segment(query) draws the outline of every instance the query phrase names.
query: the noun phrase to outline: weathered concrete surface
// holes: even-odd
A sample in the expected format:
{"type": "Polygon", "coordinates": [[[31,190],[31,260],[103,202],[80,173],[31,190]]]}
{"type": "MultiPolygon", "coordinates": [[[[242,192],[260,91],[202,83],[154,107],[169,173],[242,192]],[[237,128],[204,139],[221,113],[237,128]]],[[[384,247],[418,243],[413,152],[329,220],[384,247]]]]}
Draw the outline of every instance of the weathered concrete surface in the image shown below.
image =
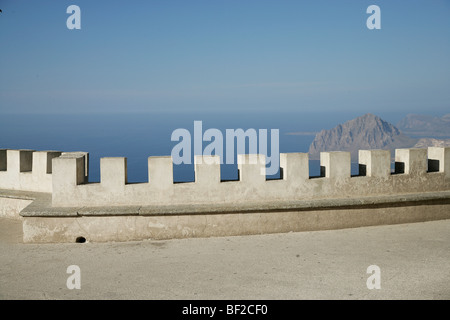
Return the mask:
{"type": "Polygon", "coordinates": [[[10,218],[14,219],[21,220],[20,212],[31,203],[32,203],[32,200],[18,199],[10,198],[6,198],[0,197],[0,217],[10,218]]]}
{"type": "Polygon", "coordinates": [[[391,155],[389,150],[359,150],[359,171],[361,175],[362,171],[366,176],[373,177],[383,177],[387,178],[391,175],[390,163],[390,159],[391,155]]]}
{"type": "Polygon", "coordinates": [[[6,219],[0,220],[0,299],[234,299],[446,299],[450,299],[450,220],[419,223],[338,230],[250,236],[113,243],[19,244],[21,222],[6,219]],[[374,264],[381,268],[381,289],[368,290],[366,286],[367,267],[374,264]],[[81,270],[81,290],[69,290],[66,286],[68,265],[78,265],[81,270]]]}
{"type": "MultiPolygon", "coordinates": [[[[207,205],[203,204],[165,205],[141,206],[67,207],[53,207],[51,201],[51,195],[43,193],[33,193],[33,203],[24,209],[20,214],[25,217],[88,216],[135,215],[176,215],[199,214],[242,213],[282,211],[291,211],[296,210],[301,211],[315,209],[324,209],[359,207],[363,207],[376,205],[380,206],[421,205],[427,203],[439,201],[450,202],[450,191],[401,194],[382,196],[351,198],[341,198],[287,201],[266,201],[241,203],[207,205]]],[[[4,196],[8,197],[9,190],[0,190],[0,197],[4,196]]],[[[19,199],[20,196],[13,196],[19,199]]]]}
{"type": "Polygon", "coordinates": [[[311,209],[304,211],[258,212],[244,213],[191,214],[178,215],[174,214],[160,215],[130,215],[59,217],[24,217],[23,223],[24,237],[24,242],[74,242],[79,237],[83,237],[90,241],[96,242],[113,241],[128,241],[146,239],[166,239],[196,237],[210,237],[275,233],[283,233],[293,231],[307,231],[351,228],[365,226],[403,223],[444,219],[450,219],[450,201],[448,199],[435,201],[402,205],[391,204],[374,206],[327,209],[311,209]]]}
{"type": "Polygon", "coordinates": [[[349,228],[374,225],[392,224],[446,219],[450,219],[450,191],[373,197],[292,201],[225,205],[221,204],[213,206],[203,205],[134,206],[90,207],[51,207],[51,193],[24,192],[7,190],[0,190],[0,204],[4,205],[4,215],[17,216],[19,211],[23,219],[24,242],[73,242],[79,237],[83,237],[90,241],[102,242],[109,241],[127,241],[147,239],[166,239],[192,237],[209,237],[271,233],[280,233],[294,231],[307,231],[349,228]]]}
{"type": "Polygon", "coordinates": [[[20,215],[24,208],[25,208],[31,204],[34,200],[41,195],[33,192],[29,192],[10,190],[4,190],[0,189],[0,217],[4,217],[19,220],[23,219],[20,215]]]}
{"type": "Polygon", "coordinates": [[[448,148],[428,147],[428,159],[435,163],[431,164],[433,165],[438,164],[437,168],[432,168],[436,170],[436,171],[445,172],[447,177],[450,177],[450,148],[448,148]]]}

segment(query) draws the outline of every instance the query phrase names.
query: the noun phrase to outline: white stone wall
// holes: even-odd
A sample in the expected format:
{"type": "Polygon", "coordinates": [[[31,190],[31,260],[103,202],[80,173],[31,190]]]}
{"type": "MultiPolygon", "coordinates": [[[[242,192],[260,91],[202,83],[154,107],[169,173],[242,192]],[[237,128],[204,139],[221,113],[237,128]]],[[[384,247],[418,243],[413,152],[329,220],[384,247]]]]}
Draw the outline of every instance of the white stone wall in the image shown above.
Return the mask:
{"type": "Polygon", "coordinates": [[[396,171],[391,173],[390,152],[385,150],[360,150],[359,155],[360,170],[364,175],[351,177],[350,152],[322,152],[320,161],[322,177],[309,178],[309,162],[307,153],[294,153],[280,154],[281,180],[266,180],[264,155],[238,155],[239,180],[222,182],[220,176],[220,162],[217,156],[195,156],[195,182],[183,183],[173,183],[173,166],[171,157],[148,157],[148,183],[127,184],[127,158],[102,158],[100,162],[101,179],[100,183],[88,183],[88,153],[84,152],[63,153],[54,151],[12,150],[0,150],[0,189],[16,190],[52,193],[52,206],[57,207],[107,206],[125,206],[218,204],[261,203],[281,200],[285,201],[311,199],[354,198],[369,196],[438,191],[450,190],[450,148],[432,147],[426,149],[397,149],[395,153],[396,171]]]}
{"type": "Polygon", "coordinates": [[[52,192],[52,159],[61,155],[61,152],[53,151],[16,150],[0,150],[0,189],[20,190],[24,191],[47,192],[52,192]]]}
{"type": "Polygon", "coordinates": [[[173,166],[171,157],[149,157],[148,162],[149,181],[145,183],[127,184],[127,175],[126,158],[101,158],[101,182],[84,184],[85,168],[82,155],[53,158],[53,206],[67,207],[88,206],[124,206],[214,204],[262,203],[280,200],[355,198],[368,196],[443,191],[450,189],[450,148],[431,148],[427,149],[397,149],[395,157],[397,172],[391,173],[390,162],[390,152],[383,150],[360,150],[360,166],[366,174],[362,176],[351,177],[350,152],[321,152],[322,177],[310,178],[308,172],[308,154],[302,153],[280,154],[280,163],[283,173],[282,179],[266,181],[265,170],[265,158],[260,155],[242,155],[238,156],[239,181],[221,182],[219,158],[215,156],[195,157],[195,182],[183,183],[173,183],[173,166]],[[428,172],[428,163],[431,163],[436,172],[428,172]]]}

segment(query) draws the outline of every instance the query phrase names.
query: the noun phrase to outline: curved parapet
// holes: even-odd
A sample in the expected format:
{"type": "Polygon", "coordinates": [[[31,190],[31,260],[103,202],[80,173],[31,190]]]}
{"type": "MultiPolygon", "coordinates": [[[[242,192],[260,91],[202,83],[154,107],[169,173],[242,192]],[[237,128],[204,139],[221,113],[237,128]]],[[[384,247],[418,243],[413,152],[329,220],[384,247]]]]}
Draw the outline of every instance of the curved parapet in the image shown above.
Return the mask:
{"type": "Polygon", "coordinates": [[[148,157],[148,182],[129,184],[127,177],[127,158],[100,158],[101,182],[88,184],[88,154],[84,152],[63,153],[51,151],[13,150],[0,150],[0,190],[0,205],[0,215],[23,219],[24,242],[43,242],[76,241],[80,237],[93,241],[115,241],[254,234],[297,231],[308,231],[425,221],[450,218],[450,148],[432,148],[424,149],[396,149],[395,163],[391,163],[390,151],[383,150],[359,150],[359,175],[351,175],[351,158],[348,152],[321,152],[321,176],[309,177],[309,158],[307,153],[280,153],[280,179],[266,179],[266,158],[260,154],[238,155],[238,180],[222,181],[220,174],[220,158],[216,156],[196,156],[194,160],[195,182],[174,183],[172,157],[148,157]]]}
{"type": "Polygon", "coordinates": [[[321,152],[321,177],[309,177],[309,162],[307,153],[280,153],[281,178],[276,180],[266,180],[265,171],[265,159],[263,155],[238,155],[239,178],[235,181],[222,181],[220,175],[220,159],[216,156],[196,156],[194,160],[195,181],[186,183],[173,183],[173,165],[171,157],[148,157],[148,183],[129,184],[127,180],[127,159],[123,157],[113,158],[102,158],[100,161],[101,183],[88,183],[88,152],[68,152],[0,149],[0,189],[15,190],[52,193],[52,202],[54,206],[64,207],[79,206],[125,206],[213,204],[260,202],[358,197],[389,194],[442,191],[450,190],[450,148],[431,147],[427,149],[396,149],[395,154],[395,170],[391,170],[390,152],[386,150],[359,150],[359,175],[351,176],[349,152],[321,152]]]}
{"type": "Polygon", "coordinates": [[[266,180],[265,171],[265,160],[263,155],[238,155],[239,180],[221,182],[219,157],[213,156],[195,156],[195,181],[186,183],[173,183],[173,165],[171,157],[149,157],[148,162],[148,182],[133,184],[127,183],[127,165],[126,158],[102,158],[100,162],[101,179],[100,183],[86,183],[86,165],[83,154],[53,158],[53,206],[65,207],[86,206],[138,206],[242,204],[247,203],[267,203],[277,201],[291,201],[314,199],[353,198],[372,196],[424,192],[446,191],[450,189],[450,148],[431,148],[427,149],[397,149],[395,157],[395,170],[391,171],[390,152],[383,150],[360,150],[359,155],[360,175],[351,177],[351,160],[349,152],[321,152],[321,176],[313,179],[308,175],[308,153],[286,153],[280,155],[281,178],[276,180],[266,180]]]}

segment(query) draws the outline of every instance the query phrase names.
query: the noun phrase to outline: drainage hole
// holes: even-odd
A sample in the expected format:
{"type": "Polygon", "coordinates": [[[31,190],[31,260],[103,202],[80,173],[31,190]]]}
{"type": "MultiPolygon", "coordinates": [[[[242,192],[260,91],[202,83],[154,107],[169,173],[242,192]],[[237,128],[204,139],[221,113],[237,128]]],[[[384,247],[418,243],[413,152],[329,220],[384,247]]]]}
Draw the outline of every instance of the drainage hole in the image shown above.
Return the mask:
{"type": "Polygon", "coordinates": [[[77,237],[76,239],[76,243],[85,243],[86,242],[86,238],[82,237],[77,237]]]}

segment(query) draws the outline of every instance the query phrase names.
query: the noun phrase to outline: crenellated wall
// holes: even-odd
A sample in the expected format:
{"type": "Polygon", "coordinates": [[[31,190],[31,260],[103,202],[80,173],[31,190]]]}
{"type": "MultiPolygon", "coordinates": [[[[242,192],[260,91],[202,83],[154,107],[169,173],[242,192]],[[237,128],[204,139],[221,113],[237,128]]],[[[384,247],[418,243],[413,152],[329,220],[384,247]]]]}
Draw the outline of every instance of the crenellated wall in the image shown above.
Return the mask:
{"type": "Polygon", "coordinates": [[[52,159],[60,156],[62,152],[52,151],[16,150],[12,150],[0,149],[0,189],[20,190],[24,191],[47,192],[52,192],[52,159]]]}
{"type": "Polygon", "coordinates": [[[351,176],[350,152],[323,152],[320,159],[321,177],[310,177],[308,153],[280,153],[281,179],[266,180],[264,155],[238,155],[239,180],[235,181],[222,181],[220,175],[220,162],[217,156],[195,157],[195,182],[173,183],[173,165],[171,157],[148,157],[148,183],[127,184],[127,158],[104,158],[100,159],[101,183],[88,183],[89,154],[85,152],[68,152],[17,150],[0,150],[0,215],[23,220],[24,242],[71,242],[86,239],[90,241],[117,241],[257,234],[279,232],[323,230],[374,225],[426,221],[450,218],[450,148],[433,147],[426,149],[396,149],[395,154],[395,171],[391,171],[391,156],[388,150],[359,150],[359,176],[351,176]]]}
{"type": "Polygon", "coordinates": [[[173,166],[171,157],[148,157],[148,182],[127,184],[127,158],[101,158],[100,163],[101,179],[100,183],[88,183],[88,152],[69,152],[21,150],[0,150],[0,189],[45,192],[52,193],[52,205],[56,207],[148,205],[215,204],[258,202],[267,202],[279,200],[291,200],[358,197],[390,194],[441,191],[450,190],[450,148],[431,147],[427,149],[396,149],[395,154],[395,171],[391,173],[390,152],[386,150],[359,150],[359,176],[351,176],[350,152],[322,152],[320,160],[321,170],[321,177],[309,177],[308,153],[280,153],[281,179],[266,180],[265,171],[265,159],[263,155],[238,155],[239,180],[235,181],[221,181],[219,156],[195,156],[195,182],[173,183],[173,166]]]}
{"type": "Polygon", "coordinates": [[[321,165],[321,177],[309,178],[309,162],[307,153],[289,153],[280,155],[281,179],[275,180],[266,180],[264,155],[238,155],[239,181],[221,181],[219,156],[195,156],[195,182],[181,183],[173,183],[173,166],[171,157],[148,157],[148,183],[127,184],[127,165],[126,158],[102,158],[100,163],[101,173],[101,183],[85,183],[85,167],[83,154],[74,154],[53,158],[53,189],[52,200],[53,206],[65,207],[82,206],[120,206],[129,205],[144,206],[153,205],[230,204],[266,202],[282,200],[322,199],[358,197],[423,192],[444,191],[450,189],[450,148],[434,148],[424,149],[397,149],[395,153],[395,171],[391,173],[390,152],[386,150],[360,150],[359,155],[360,176],[351,176],[351,160],[349,152],[322,152],[320,161],[321,165]]]}

